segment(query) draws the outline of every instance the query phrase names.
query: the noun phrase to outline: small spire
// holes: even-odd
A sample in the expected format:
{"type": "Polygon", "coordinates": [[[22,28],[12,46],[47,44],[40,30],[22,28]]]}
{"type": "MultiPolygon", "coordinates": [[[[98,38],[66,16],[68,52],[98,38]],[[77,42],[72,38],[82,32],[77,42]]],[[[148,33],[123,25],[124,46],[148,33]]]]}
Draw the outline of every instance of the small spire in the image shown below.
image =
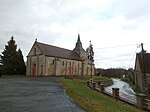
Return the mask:
{"type": "Polygon", "coordinates": [[[37,38],[35,40],[37,43],[37,38]]]}
{"type": "Polygon", "coordinates": [[[80,34],[78,32],[78,37],[75,48],[72,50],[77,52],[86,51],[82,48],[82,44],[80,40],[80,34]]]}
{"type": "Polygon", "coordinates": [[[78,32],[78,38],[77,43],[81,43],[80,38],[80,34],[78,32]]]}

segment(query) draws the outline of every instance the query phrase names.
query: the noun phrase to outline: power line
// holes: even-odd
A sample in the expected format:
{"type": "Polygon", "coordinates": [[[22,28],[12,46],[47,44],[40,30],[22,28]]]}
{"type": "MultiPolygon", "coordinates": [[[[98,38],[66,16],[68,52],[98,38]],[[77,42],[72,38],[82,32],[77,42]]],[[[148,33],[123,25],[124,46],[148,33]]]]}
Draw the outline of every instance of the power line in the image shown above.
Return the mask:
{"type": "MultiPolygon", "coordinates": [[[[136,45],[137,46],[139,44],[129,44],[125,45],[121,45],[108,47],[96,48],[94,49],[108,49],[117,48],[124,47],[135,46],[136,45]]],[[[150,42],[147,42],[143,44],[147,45],[145,44],[150,44],[150,42]]]]}
{"type": "Polygon", "coordinates": [[[114,46],[109,47],[97,48],[95,49],[108,49],[115,48],[124,47],[133,46],[137,44],[128,44],[130,45],[126,45],[114,46]]]}
{"type": "MultiPolygon", "coordinates": [[[[125,54],[126,57],[129,53],[126,53],[118,56],[110,57],[111,58],[108,57],[104,58],[100,61],[100,59],[97,59],[99,63],[99,61],[101,62],[105,61],[112,60],[115,58],[115,59],[118,58],[123,58],[125,54]]],[[[138,45],[133,53],[131,60],[129,62],[128,66],[125,68],[129,68],[130,66],[133,61],[133,60],[135,57],[138,47],[138,45]]]]}
{"type": "Polygon", "coordinates": [[[138,48],[137,46],[135,51],[136,52],[134,52],[132,57],[127,67],[128,69],[131,64],[136,54],[137,48],[138,48]]]}
{"type": "MultiPolygon", "coordinates": [[[[116,56],[110,57],[102,57],[103,60],[113,59],[116,58],[114,59],[119,58],[126,57],[130,55],[130,53],[123,53],[125,54],[120,54],[116,56]]],[[[98,60],[101,58],[96,58],[98,60]]]]}

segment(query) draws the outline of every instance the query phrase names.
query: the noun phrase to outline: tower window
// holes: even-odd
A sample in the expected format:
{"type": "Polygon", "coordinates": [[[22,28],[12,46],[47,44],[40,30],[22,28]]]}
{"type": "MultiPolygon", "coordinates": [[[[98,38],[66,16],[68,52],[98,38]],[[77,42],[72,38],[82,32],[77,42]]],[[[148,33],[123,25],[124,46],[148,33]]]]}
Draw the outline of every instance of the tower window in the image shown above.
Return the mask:
{"type": "Polygon", "coordinates": [[[62,66],[64,66],[64,61],[62,61],[62,66]]]}
{"type": "Polygon", "coordinates": [[[53,66],[55,63],[55,61],[53,59],[52,62],[53,66]]]}
{"type": "Polygon", "coordinates": [[[80,64],[78,62],[78,67],[80,67],[80,64]]]}

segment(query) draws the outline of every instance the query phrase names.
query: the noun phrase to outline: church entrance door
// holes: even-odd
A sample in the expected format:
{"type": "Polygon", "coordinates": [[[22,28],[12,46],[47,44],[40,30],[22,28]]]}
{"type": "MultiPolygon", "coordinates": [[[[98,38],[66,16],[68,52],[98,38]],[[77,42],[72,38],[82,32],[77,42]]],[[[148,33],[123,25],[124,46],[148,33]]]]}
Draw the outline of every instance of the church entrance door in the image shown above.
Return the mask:
{"type": "Polygon", "coordinates": [[[33,67],[33,75],[36,76],[36,64],[34,64],[33,67]]]}

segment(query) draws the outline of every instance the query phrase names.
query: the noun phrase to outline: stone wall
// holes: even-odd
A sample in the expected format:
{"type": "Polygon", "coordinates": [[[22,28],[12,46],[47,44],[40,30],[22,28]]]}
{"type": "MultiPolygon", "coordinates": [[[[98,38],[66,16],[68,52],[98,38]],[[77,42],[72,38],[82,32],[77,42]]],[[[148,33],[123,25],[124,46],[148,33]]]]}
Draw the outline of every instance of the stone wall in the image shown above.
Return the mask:
{"type": "Polygon", "coordinates": [[[113,83],[112,79],[111,79],[104,81],[104,83],[105,87],[113,85],[113,83]]]}
{"type": "MultiPolygon", "coordinates": [[[[83,66],[81,61],[80,61],[64,59],[60,58],[50,57],[43,55],[39,55],[35,56],[30,56],[26,58],[28,58],[27,61],[27,75],[29,75],[33,76],[34,63],[36,66],[36,76],[41,76],[58,75],[91,75],[91,65],[87,64],[83,64],[83,66]]],[[[92,65],[92,73],[94,76],[94,68],[93,66],[95,65],[92,65]]]]}
{"type": "Polygon", "coordinates": [[[81,75],[82,64],[81,61],[72,60],[64,59],[59,59],[59,63],[60,75],[81,75]]]}
{"type": "Polygon", "coordinates": [[[98,84],[99,85],[103,84],[105,88],[106,87],[113,85],[113,83],[112,79],[108,79],[110,80],[97,81],[96,81],[98,84]]]}
{"type": "Polygon", "coordinates": [[[45,74],[46,76],[51,75],[80,75],[81,73],[82,66],[82,62],[81,61],[71,60],[59,58],[50,57],[46,57],[46,64],[45,68],[46,68],[45,72],[46,70],[45,74]]]}
{"type": "MultiPolygon", "coordinates": [[[[91,65],[90,65],[86,62],[83,63],[82,61],[73,60],[60,58],[55,57],[45,56],[38,47],[38,46],[35,42],[29,53],[27,57],[27,66],[26,75],[31,76],[35,75],[36,76],[42,76],[59,75],[91,75],[91,65]]],[[[92,75],[94,75],[94,65],[92,65],[92,75]]]]}

